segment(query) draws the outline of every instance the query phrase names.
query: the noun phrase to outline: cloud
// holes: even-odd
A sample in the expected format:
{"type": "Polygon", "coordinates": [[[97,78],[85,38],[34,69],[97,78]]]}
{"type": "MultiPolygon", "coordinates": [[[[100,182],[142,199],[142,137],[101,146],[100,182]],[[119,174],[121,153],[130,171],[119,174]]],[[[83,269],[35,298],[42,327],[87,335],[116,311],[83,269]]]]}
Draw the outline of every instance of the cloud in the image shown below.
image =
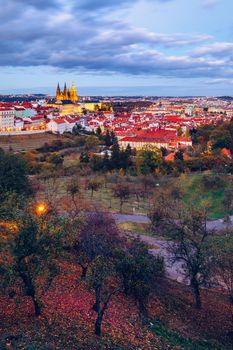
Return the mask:
{"type": "MultiPolygon", "coordinates": [[[[87,73],[116,74],[154,76],[187,78],[198,77],[224,78],[228,75],[233,77],[233,71],[231,54],[233,49],[233,43],[211,43],[213,39],[211,36],[196,33],[186,34],[181,33],[167,34],[150,31],[144,28],[132,27],[123,18],[117,21],[110,18],[105,10],[133,4],[134,0],[114,0],[110,1],[92,0],[69,1],[61,0],[30,0],[26,2],[22,0],[8,0],[2,8],[0,15],[0,66],[23,67],[47,66],[65,70],[77,71],[87,73]],[[171,48],[176,54],[171,55],[171,48]]],[[[160,0],[160,2],[167,2],[170,0],[160,0]]]]}
{"type": "MultiPolygon", "coordinates": [[[[126,7],[135,3],[135,0],[80,0],[75,4],[76,8],[87,10],[95,11],[96,10],[109,10],[109,8],[112,8],[116,7],[118,8],[122,6],[126,7]]],[[[150,1],[162,3],[165,3],[173,1],[174,0],[150,0],[150,1]]]]}
{"type": "Polygon", "coordinates": [[[198,48],[194,50],[193,51],[193,55],[196,56],[202,56],[211,55],[217,57],[225,57],[233,55],[233,43],[227,42],[217,42],[212,44],[198,48]]]}
{"type": "Polygon", "coordinates": [[[202,4],[204,8],[209,9],[216,7],[220,2],[220,0],[202,0],[202,4]]]}

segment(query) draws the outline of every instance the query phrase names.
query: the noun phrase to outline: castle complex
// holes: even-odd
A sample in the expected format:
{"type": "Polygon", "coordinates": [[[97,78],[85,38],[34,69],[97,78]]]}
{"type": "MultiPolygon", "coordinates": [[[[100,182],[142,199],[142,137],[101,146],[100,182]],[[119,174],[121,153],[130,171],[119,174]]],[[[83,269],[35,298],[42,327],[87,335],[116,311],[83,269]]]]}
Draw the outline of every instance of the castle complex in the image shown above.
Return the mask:
{"type": "Polygon", "coordinates": [[[73,82],[72,84],[71,89],[67,88],[66,83],[65,83],[63,91],[60,88],[59,84],[58,82],[56,93],[56,100],[59,101],[68,100],[73,102],[77,102],[79,99],[77,93],[76,88],[74,84],[73,82]]]}

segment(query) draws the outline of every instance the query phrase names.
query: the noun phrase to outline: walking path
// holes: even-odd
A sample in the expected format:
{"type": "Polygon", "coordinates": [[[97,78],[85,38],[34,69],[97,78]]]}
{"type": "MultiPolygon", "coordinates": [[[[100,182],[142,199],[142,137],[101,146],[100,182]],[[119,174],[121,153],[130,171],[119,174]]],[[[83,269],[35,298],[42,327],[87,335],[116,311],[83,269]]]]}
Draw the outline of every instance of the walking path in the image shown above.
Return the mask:
{"type": "MultiPolygon", "coordinates": [[[[142,235],[139,235],[140,239],[151,246],[150,252],[154,255],[159,255],[163,257],[165,263],[167,276],[171,279],[175,280],[181,283],[187,283],[184,278],[183,270],[182,266],[182,262],[178,262],[172,263],[171,260],[171,255],[169,251],[169,246],[171,242],[154,237],[142,235]]],[[[140,215],[132,214],[134,215],[120,214],[113,214],[114,219],[118,223],[128,222],[143,223],[150,223],[150,219],[145,215],[140,215]]],[[[231,216],[229,222],[225,223],[223,219],[213,220],[208,220],[207,226],[209,230],[215,230],[219,232],[228,228],[233,228],[233,216],[231,216]]],[[[135,231],[135,235],[137,234],[135,231]]]]}
{"type": "MultiPolygon", "coordinates": [[[[115,219],[117,223],[127,222],[144,223],[150,223],[150,219],[145,215],[141,214],[125,214],[115,213],[117,214],[113,214],[113,216],[115,219]]],[[[221,231],[226,229],[227,228],[233,228],[233,216],[230,217],[230,222],[226,223],[223,219],[210,220],[207,222],[207,226],[209,230],[212,230],[213,229],[217,231],[221,231]]]]}

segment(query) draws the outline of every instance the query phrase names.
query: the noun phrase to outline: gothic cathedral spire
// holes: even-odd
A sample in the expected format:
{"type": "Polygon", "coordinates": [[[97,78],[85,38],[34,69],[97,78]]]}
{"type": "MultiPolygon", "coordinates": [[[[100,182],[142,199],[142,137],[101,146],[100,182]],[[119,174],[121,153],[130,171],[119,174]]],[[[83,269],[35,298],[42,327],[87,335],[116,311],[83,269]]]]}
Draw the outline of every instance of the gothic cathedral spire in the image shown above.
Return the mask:
{"type": "Polygon", "coordinates": [[[79,98],[78,97],[76,88],[73,81],[71,88],[69,90],[67,87],[66,82],[64,85],[64,89],[65,90],[61,91],[59,83],[58,82],[56,93],[56,100],[59,101],[65,100],[69,100],[73,102],[77,102],[79,98]]]}

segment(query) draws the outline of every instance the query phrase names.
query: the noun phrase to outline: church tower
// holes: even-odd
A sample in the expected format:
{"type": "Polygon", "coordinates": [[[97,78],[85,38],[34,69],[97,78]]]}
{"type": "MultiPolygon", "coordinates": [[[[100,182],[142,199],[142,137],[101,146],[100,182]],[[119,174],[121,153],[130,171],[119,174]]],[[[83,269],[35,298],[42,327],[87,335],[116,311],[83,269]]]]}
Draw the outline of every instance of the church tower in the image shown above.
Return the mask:
{"type": "Polygon", "coordinates": [[[62,100],[63,96],[62,98],[62,93],[61,92],[59,83],[58,82],[56,93],[56,99],[57,101],[62,100]]]}
{"type": "Polygon", "coordinates": [[[63,100],[68,100],[69,99],[68,96],[68,92],[67,87],[65,82],[63,93],[63,100]]]}
{"type": "Polygon", "coordinates": [[[70,100],[74,102],[77,102],[78,101],[78,97],[76,88],[74,84],[74,82],[73,82],[71,87],[70,90],[70,100]]]}

